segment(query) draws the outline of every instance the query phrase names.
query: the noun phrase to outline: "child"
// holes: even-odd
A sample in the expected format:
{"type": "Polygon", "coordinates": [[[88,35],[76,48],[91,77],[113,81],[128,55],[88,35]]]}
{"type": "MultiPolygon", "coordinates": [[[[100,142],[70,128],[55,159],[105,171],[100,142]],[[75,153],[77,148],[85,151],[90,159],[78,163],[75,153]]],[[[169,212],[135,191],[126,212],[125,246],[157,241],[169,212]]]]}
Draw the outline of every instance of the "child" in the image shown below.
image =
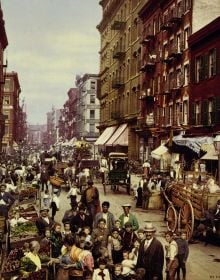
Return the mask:
{"type": "Polygon", "coordinates": [[[180,238],[177,238],[176,241],[178,248],[178,253],[177,257],[179,262],[179,265],[177,269],[177,280],[180,279],[180,270],[182,270],[183,280],[187,279],[186,278],[186,263],[189,253],[189,248],[187,239],[187,235],[185,231],[182,231],[181,234],[180,238]]]}
{"type": "Polygon", "coordinates": [[[67,223],[64,223],[64,231],[62,233],[63,238],[65,238],[66,235],[72,234],[70,227],[70,223],[69,222],[65,222],[67,223]]]}
{"type": "Polygon", "coordinates": [[[130,222],[126,222],[125,225],[125,229],[122,233],[121,235],[123,244],[123,251],[127,251],[131,252],[134,243],[137,238],[137,236],[133,230],[132,228],[132,224],[130,222]]]}
{"type": "Polygon", "coordinates": [[[134,267],[135,269],[135,265],[133,261],[134,260],[129,259],[129,251],[124,251],[123,254],[123,260],[121,264],[122,264],[122,275],[125,277],[130,277],[128,276],[133,275],[135,274],[134,267]]]}
{"type": "Polygon", "coordinates": [[[60,201],[60,200],[58,196],[58,190],[56,190],[54,189],[53,193],[50,208],[51,206],[52,212],[52,217],[53,221],[56,214],[57,211],[59,211],[60,201]]]}
{"type": "Polygon", "coordinates": [[[75,203],[77,202],[77,198],[78,192],[77,186],[73,185],[72,185],[69,192],[68,191],[67,198],[70,198],[71,204],[74,202],[75,203]]]}
{"type": "Polygon", "coordinates": [[[140,228],[137,232],[137,236],[140,243],[145,239],[144,229],[142,228],[140,228]]]}
{"type": "Polygon", "coordinates": [[[45,208],[49,208],[50,206],[50,201],[51,199],[49,194],[49,190],[47,188],[44,192],[43,199],[43,204],[45,208]]]}
{"type": "Polygon", "coordinates": [[[91,228],[89,226],[85,226],[83,229],[83,231],[86,235],[85,242],[91,242],[91,228]]]}
{"type": "Polygon", "coordinates": [[[93,275],[92,280],[111,280],[109,270],[106,268],[107,262],[104,258],[100,258],[99,261],[98,266],[99,264],[99,268],[95,269],[93,275]]]}
{"type": "Polygon", "coordinates": [[[121,224],[120,220],[115,220],[115,229],[116,227],[119,231],[120,234],[122,231],[121,224]]]}
{"type": "Polygon", "coordinates": [[[140,245],[140,242],[137,238],[137,240],[135,240],[133,249],[132,250],[129,255],[129,260],[130,258],[133,262],[135,266],[137,264],[138,254],[139,249],[140,245]]]}
{"type": "Polygon", "coordinates": [[[113,228],[112,233],[108,238],[108,249],[110,258],[113,262],[113,264],[121,263],[122,259],[123,261],[122,248],[122,241],[121,237],[117,228],[113,228]]]}
{"type": "Polygon", "coordinates": [[[124,278],[122,274],[122,268],[121,264],[116,264],[114,267],[114,271],[112,276],[112,280],[123,280],[124,278]]]}

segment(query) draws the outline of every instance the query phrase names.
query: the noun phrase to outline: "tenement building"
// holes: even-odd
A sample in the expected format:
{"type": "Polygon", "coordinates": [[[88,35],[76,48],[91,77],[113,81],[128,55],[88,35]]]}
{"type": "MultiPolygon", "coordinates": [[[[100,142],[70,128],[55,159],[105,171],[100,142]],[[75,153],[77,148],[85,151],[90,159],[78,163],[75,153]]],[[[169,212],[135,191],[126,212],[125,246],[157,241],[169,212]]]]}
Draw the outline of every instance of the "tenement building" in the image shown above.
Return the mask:
{"type": "MultiPolygon", "coordinates": [[[[96,144],[108,151],[120,149],[120,151],[127,151],[130,159],[138,159],[142,161],[152,157],[159,161],[164,160],[163,169],[167,165],[185,161],[192,162],[194,156],[198,159],[202,143],[207,141],[209,145],[214,139],[196,138],[196,134],[201,134],[201,127],[211,122],[217,122],[218,100],[216,89],[218,88],[218,41],[217,20],[219,8],[219,1],[214,1],[209,5],[200,0],[195,1],[187,0],[112,1],[104,0],[99,2],[103,9],[103,17],[98,27],[101,37],[100,64],[100,73],[101,87],[98,95],[101,105],[101,122],[99,127],[101,134],[96,144]],[[200,128],[196,127],[197,123],[200,128]]],[[[210,127],[203,127],[203,136],[210,136],[206,134],[210,127]]],[[[213,132],[218,130],[216,124],[213,132]]]]}

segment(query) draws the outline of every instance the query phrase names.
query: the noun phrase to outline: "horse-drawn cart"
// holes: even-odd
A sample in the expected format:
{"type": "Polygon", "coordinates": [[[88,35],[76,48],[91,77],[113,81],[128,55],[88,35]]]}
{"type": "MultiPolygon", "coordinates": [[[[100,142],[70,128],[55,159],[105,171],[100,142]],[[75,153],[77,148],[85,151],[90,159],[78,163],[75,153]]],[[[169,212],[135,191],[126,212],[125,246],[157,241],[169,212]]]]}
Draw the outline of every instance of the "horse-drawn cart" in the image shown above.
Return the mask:
{"type": "Polygon", "coordinates": [[[128,158],[126,154],[122,153],[113,153],[113,152],[109,154],[108,161],[108,172],[106,178],[106,179],[103,185],[104,187],[104,193],[106,193],[106,185],[111,185],[111,189],[114,191],[118,190],[120,186],[125,187],[128,194],[130,194],[130,175],[128,163],[128,158]]]}
{"type": "Polygon", "coordinates": [[[192,237],[194,231],[200,222],[204,222],[206,219],[205,213],[211,208],[215,207],[217,202],[220,198],[220,192],[210,193],[206,185],[204,185],[202,189],[197,189],[191,180],[191,182],[178,182],[174,181],[169,184],[165,190],[164,195],[167,200],[169,204],[166,214],[167,222],[167,226],[168,230],[174,231],[179,230],[179,231],[183,230],[187,232],[188,240],[192,237]]]}

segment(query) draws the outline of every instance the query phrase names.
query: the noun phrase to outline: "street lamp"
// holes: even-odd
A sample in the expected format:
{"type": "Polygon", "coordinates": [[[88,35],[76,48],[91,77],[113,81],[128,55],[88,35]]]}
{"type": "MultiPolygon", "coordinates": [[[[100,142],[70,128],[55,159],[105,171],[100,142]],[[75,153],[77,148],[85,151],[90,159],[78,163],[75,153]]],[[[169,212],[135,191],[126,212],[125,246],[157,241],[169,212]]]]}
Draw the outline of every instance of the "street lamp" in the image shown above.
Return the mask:
{"type": "Polygon", "coordinates": [[[214,145],[216,152],[217,150],[218,158],[218,184],[220,187],[220,132],[217,132],[219,133],[215,136],[214,141],[214,145]]]}

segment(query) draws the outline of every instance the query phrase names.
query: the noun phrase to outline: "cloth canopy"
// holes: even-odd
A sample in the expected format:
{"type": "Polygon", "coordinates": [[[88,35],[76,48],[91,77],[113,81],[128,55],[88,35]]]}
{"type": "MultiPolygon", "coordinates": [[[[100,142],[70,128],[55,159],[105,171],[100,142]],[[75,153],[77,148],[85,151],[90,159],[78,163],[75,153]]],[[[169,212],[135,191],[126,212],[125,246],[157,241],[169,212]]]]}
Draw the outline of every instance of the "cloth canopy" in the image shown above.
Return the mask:
{"type": "Polygon", "coordinates": [[[183,134],[179,134],[179,135],[173,137],[172,140],[175,144],[182,146],[185,146],[189,148],[195,152],[195,153],[199,154],[201,149],[202,145],[207,144],[213,144],[213,137],[203,136],[205,137],[183,137],[183,134]]]}
{"type": "Polygon", "coordinates": [[[162,158],[164,159],[170,156],[169,151],[168,153],[168,148],[163,144],[161,145],[152,151],[151,154],[152,157],[158,160],[161,160],[162,158]]]}
{"type": "Polygon", "coordinates": [[[120,125],[114,133],[109,139],[106,143],[105,145],[108,146],[113,146],[115,141],[119,138],[126,128],[127,126],[127,124],[123,124],[121,125],[120,125]]]}
{"type": "Polygon", "coordinates": [[[203,150],[207,149],[205,150],[208,152],[199,159],[206,160],[218,160],[218,156],[214,146],[212,143],[211,145],[204,147],[203,150]]]}
{"type": "Polygon", "coordinates": [[[118,126],[110,126],[112,127],[107,127],[103,132],[98,138],[95,143],[95,145],[104,145],[113,134],[115,131],[117,127],[118,126]]]}
{"type": "Polygon", "coordinates": [[[128,133],[129,131],[127,125],[126,127],[119,137],[114,141],[113,146],[118,146],[116,145],[124,146],[128,146],[128,133]]]}

